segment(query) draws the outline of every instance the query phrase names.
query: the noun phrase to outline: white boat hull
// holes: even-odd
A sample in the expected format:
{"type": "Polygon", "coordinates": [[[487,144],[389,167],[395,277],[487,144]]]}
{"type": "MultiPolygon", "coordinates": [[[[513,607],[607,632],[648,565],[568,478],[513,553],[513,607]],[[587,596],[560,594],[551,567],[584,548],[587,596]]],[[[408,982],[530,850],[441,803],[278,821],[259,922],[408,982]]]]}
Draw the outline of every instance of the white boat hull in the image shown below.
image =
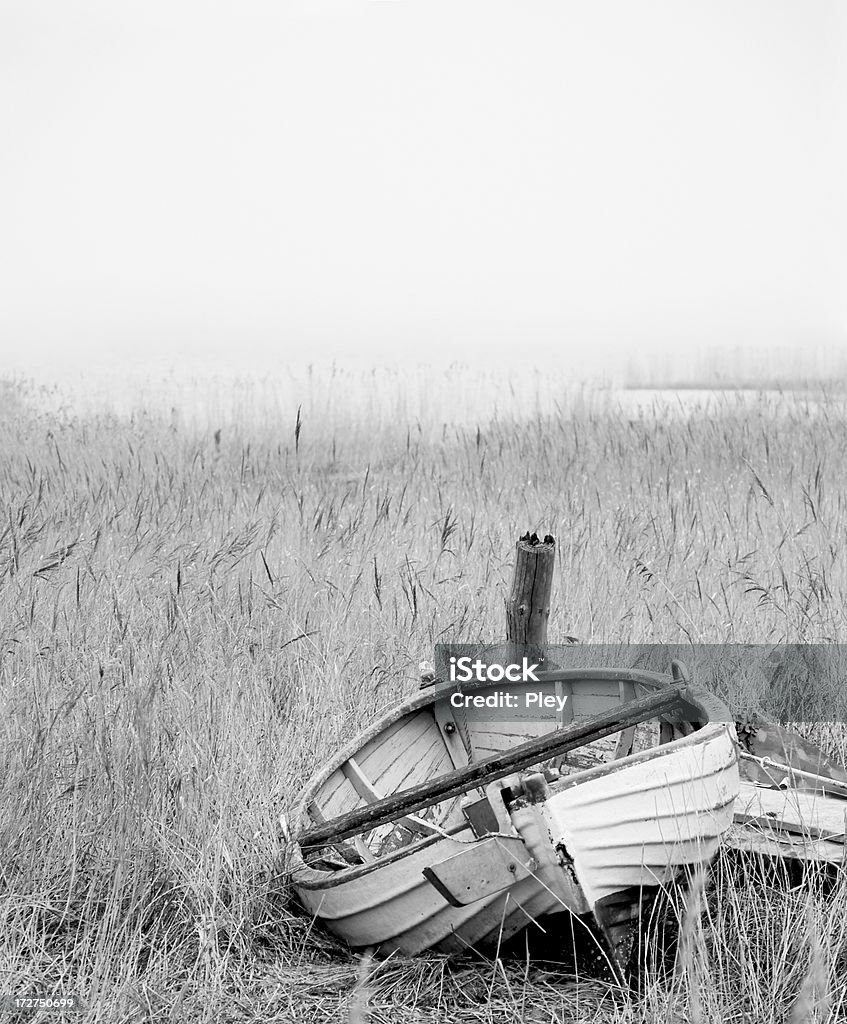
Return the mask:
{"type": "Polygon", "coordinates": [[[681,866],[707,864],[716,851],[720,838],[732,823],[734,802],[739,790],[736,745],[729,726],[714,722],[692,735],[582,774],[579,783],[552,790],[541,809],[553,844],[571,863],[590,906],[632,886],[658,886],[667,883],[681,866]]]}

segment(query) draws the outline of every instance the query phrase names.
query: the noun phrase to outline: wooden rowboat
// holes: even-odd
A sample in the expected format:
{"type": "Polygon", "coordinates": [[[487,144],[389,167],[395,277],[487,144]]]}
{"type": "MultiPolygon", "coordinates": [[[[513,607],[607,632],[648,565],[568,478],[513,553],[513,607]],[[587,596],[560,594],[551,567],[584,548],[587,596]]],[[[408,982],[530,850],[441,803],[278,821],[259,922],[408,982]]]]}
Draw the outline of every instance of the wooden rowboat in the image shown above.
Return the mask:
{"type": "Polygon", "coordinates": [[[421,692],[382,718],[341,751],[312,778],[297,801],[292,881],[303,906],[351,947],[375,947],[378,954],[489,949],[545,915],[568,913],[590,925],[620,975],[628,956],[635,925],[646,901],[681,869],[708,864],[731,821],[739,784],[734,726],[728,710],[710,694],[687,686],[680,666],[674,662],[673,677],[635,670],[591,669],[538,673],[539,681],[508,685],[522,709],[526,693],[538,692],[556,707],[528,714],[520,710],[478,715],[452,705],[452,695],[491,697],[504,689],[491,683],[443,684],[421,692]]]}
{"type": "Polygon", "coordinates": [[[723,839],[729,848],[786,860],[830,863],[843,867],[847,861],[847,769],[826,757],[818,746],[796,732],[753,715],[738,723],[741,788],[735,807],[734,826],[723,839]]]}

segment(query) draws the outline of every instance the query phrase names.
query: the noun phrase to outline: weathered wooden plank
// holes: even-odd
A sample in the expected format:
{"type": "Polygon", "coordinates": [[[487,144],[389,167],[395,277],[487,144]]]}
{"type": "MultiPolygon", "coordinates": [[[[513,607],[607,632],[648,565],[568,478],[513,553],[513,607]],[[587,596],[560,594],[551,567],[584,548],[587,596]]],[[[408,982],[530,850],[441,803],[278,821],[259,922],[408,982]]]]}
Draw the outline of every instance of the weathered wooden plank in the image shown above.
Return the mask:
{"type": "Polygon", "coordinates": [[[385,798],[367,807],[356,809],[331,821],[308,830],[299,837],[300,846],[317,846],[353,836],[477,786],[481,786],[532,765],[671,710],[680,704],[686,691],[685,686],[671,686],[626,705],[617,707],[587,722],[574,723],[562,729],[519,745],[511,750],[481,760],[385,798]]]}
{"type": "Polygon", "coordinates": [[[513,748],[518,744],[550,733],[549,723],[536,722],[527,724],[529,728],[521,730],[512,730],[508,732],[488,729],[473,729],[472,736],[475,751],[479,754],[484,749],[498,751],[513,748]]]}
{"type": "Polygon", "coordinates": [[[416,782],[433,777],[452,766],[441,736],[437,735],[434,731],[428,748],[410,751],[406,762],[393,765],[391,771],[380,774],[378,786],[385,793],[396,792],[416,782]]]}
{"type": "Polygon", "coordinates": [[[395,792],[409,785],[431,777],[451,764],[442,737],[438,734],[434,721],[430,718],[429,729],[410,738],[409,744],[405,747],[392,748],[390,761],[384,763],[379,754],[369,753],[366,758],[356,754],[356,760],[378,790],[384,793],[395,792]]]}
{"type": "Polygon", "coordinates": [[[357,762],[351,758],[341,766],[341,770],[349,780],[358,794],[360,798],[369,803],[374,803],[381,799],[383,794],[377,792],[373,786],[361,770],[357,762]]]}
{"type": "Polygon", "coordinates": [[[432,717],[426,710],[403,722],[397,722],[398,728],[393,728],[389,737],[378,737],[361,748],[356,756],[358,761],[378,784],[390,788],[385,778],[398,764],[402,766],[408,764],[410,758],[414,757],[420,746],[428,747],[431,741],[431,735],[435,733],[435,725],[432,717]]]}
{"type": "MultiPolygon", "coordinates": [[[[362,747],[356,755],[357,763],[375,786],[385,792],[392,792],[401,786],[409,772],[428,754],[433,739],[443,746],[429,709],[423,709],[410,718],[393,723],[384,732],[362,747]]],[[[340,769],[327,780],[319,796],[323,813],[327,816],[336,816],[344,808],[349,809],[357,803],[355,797],[368,800],[359,790],[351,791],[349,776],[340,769]]],[[[429,767],[431,772],[438,761],[434,757],[429,767]]]]}
{"type": "Polygon", "coordinates": [[[635,726],[630,726],[629,728],[622,730],[614,752],[614,759],[619,759],[628,756],[632,751],[635,733],[635,726]]]}
{"type": "Polygon", "coordinates": [[[356,806],[359,801],[358,795],[345,775],[339,769],[332,774],[316,797],[320,804],[321,811],[327,820],[356,806]]]}
{"type": "Polygon", "coordinates": [[[483,758],[492,754],[515,748],[519,744],[551,733],[553,727],[551,721],[543,721],[533,720],[524,723],[527,729],[511,729],[508,733],[490,729],[474,728],[471,734],[475,751],[478,758],[483,758]]]}
{"type": "MultiPolygon", "coordinates": [[[[341,769],[347,777],[361,798],[367,802],[373,804],[383,798],[383,794],[376,789],[359,766],[355,759],[351,758],[342,765],[341,769]]],[[[429,823],[413,815],[409,815],[398,818],[397,822],[420,834],[426,835],[437,834],[438,830],[429,823]]]]}
{"type": "Polygon", "coordinates": [[[755,825],[771,830],[844,844],[847,831],[847,803],[844,799],[796,789],[770,789],[756,786],[748,782],[742,782],[739,796],[736,801],[734,818],[737,824],[755,825]]]}
{"type": "Polygon", "coordinates": [[[827,862],[842,866],[845,862],[847,850],[842,843],[815,839],[809,836],[764,829],[746,824],[735,824],[723,838],[723,845],[734,850],[801,862],[827,862]]]}

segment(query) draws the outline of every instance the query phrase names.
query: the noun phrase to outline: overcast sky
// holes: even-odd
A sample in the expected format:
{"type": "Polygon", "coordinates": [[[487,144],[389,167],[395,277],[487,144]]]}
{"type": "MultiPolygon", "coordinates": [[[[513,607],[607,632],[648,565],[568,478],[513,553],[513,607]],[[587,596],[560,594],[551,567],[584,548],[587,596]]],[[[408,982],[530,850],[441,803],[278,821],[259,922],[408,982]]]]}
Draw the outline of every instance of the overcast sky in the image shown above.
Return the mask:
{"type": "Polygon", "coordinates": [[[589,362],[633,346],[738,344],[843,345],[846,334],[847,6],[838,0],[647,0],[394,2],[135,0],[0,0],[0,367],[71,360],[220,360],[242,365],[337,355],[483,358],[483,349],[589,362]]]}

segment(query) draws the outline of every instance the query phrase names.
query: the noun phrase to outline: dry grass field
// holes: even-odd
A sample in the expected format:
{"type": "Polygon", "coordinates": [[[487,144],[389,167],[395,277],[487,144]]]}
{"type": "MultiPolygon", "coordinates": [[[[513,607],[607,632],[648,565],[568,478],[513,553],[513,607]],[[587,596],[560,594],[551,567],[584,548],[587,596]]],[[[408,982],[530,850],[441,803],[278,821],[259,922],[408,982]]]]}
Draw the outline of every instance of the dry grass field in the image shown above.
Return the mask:
{"type": "MultiPolygon", "coordinates": [[[[448,961],[437,956],[375,964],[357,990],[358,959],[314,928],[291,901],[279,816],[320,761],[392,702],[417,688],[417,664],[440,641],[487,641],[501,634],[515,538],[528,529],[556,535],[559,555],[550,639],[685,643],[843,640],[847,605],[847,417],[835,396],[776,410],[770,400],[644,417],[568,403],[550,413],[453,426],[397,416],[353,419],[345,429],[307,412],[193,427],[168,416],[75,418],[30,410],[7,388],[0,402],[0,695],[2,699],[2,815],[0,819],[0,992],[77,992],[89,1005],[84,1021],[282,1021],[463,1022],[836,1020],[847,1016],[847,884],[842,877],[784,882],[759,867],[722,856],[682,929],[680,969],[646,976],[641,1000],[588,979],[521,961],[448,961]]],[[[845,757],[838,729],[820,730],[829,753],[845,757]]]]}

